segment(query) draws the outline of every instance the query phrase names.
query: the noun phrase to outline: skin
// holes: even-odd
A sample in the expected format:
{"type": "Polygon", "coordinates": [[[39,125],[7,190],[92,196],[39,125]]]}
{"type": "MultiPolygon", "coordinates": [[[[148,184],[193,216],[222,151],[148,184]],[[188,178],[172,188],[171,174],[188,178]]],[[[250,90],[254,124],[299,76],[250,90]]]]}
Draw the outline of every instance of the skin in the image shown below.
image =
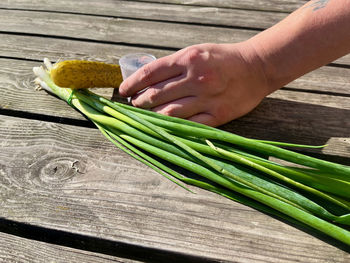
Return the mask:
{"type": "Polygon", "coordinates": [[[132,97],[132,104],[137,107],[145,108],[163,114],[183,118],[213,126],[221,125],[246,114],[256,107],[264,97],[299,77],[336,59],[350,53],[350,0],[315,0],[309,2],[272,27],[241,43],[227,44],[217,44],[209,43],[191,46],[183,49],[173,54],[156,60],[144,66],[124,81],[118,89],[121,96],[132,97]]]}

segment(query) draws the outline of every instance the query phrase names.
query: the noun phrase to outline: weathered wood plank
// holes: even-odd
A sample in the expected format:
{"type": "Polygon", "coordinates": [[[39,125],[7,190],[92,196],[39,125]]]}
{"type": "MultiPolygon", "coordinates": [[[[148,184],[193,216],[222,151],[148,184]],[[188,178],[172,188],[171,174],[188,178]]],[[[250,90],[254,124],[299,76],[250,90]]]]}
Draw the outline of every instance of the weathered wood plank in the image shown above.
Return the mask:
{"type": "MultiPolygon", "coordinates": [[[[116,63],[120,57],[126,54],[136,52],[144,52],[153,54],[158,58],[174,53],[176,51],[166,50],[161,50],[153,48],[135,47],[124,45],[89,42],[76,40],[76,41],[71,40],[51,38],[47,37],[44,42],[40,37],[16,35],[2,33],[4,34],[0,34],[0,46],[1,56],[33,60],[42,60],[45,56],[54,62],[60,59],[64,60],[71,59],[82,59],[102,61],[112,63],[116,63]]],[[[322,84],[325,83],[324,79],[324,75],[333,75],[338,78],[342,75],[347,76],[347,70],[340,69],[322,69],[320,75],[322,80],[322,84]]],[[[314,84],[318,76],[313,76],[314,84]]],[[[350,65],[350,56],[345,57],[349,62],[350,65]]],[[[346,84],[346,78],[344,82],[346,84]]]]}
{"type": "MultiPolygon", "coordinates": [[[[280,90],[272,94],[255,110],[250,114],[223,127],[231,131],[248,137],[264,139],[271,139],[279,141],[286,141],[310,144],[324,144],[329,142],[329,146],[322,152],[328,155],[340,156],[350,158],[349,144],[350,116],[350,98],[346,97],[280,90]],[[270,130],[265,130],[267,126],[270,130]]],[[[0,105],[2,109],[16,111],[24,111],[28,113],[43,114],[49,116],[71,118],[81,120],[85,119],[79,113],[73,110],[64,102],[54,98],[44,92],[34,92],[32,83],[33,75],[31,67],[38,65],[38,63],[33,62],[4,59],[0,59],[0,88],[1,92],[0,101],[0,105]]],[[[104,95],[111,96],[112,90],[106,89],[104,95]]]]}
{"type": "MultiPolygon", "coordinates": [[[[204,24],[209,24],[225,26],[251,27],[254,30],[258,28],[262,29],[267,28],[273,25],[284,18],[288,14],[282,13],[251,10],[231,9],[216,7],[211,8],[198,6],[195,8],[187,4],[183,5],[178,5],[161,3],[151,3],[132,1],[116,1],[108,0],[98,1],[94,0],[82,1],[78,1],[59,0],[61,1],[47,0],[38,2],[18,0],[17,1],[5,2],[0,2],[0,8],[11,8],[26,9],[36,11],[73,12],[80,14],[85,14],[126,18],[149,19],[154,20],[204,24]]],[[[350,54],[336,61],[336,63],[350,65],[350,54]]],[[[286,3],[286,1],[278,1],[280,6],[286,3]]],[[[230,1],[229,3],[237,4],[236,1],[230,1]]],[[[220,5],[221,1],[214,3],[220,5]]],[[[246,40],[243,38],[236,42],[246,40]]]]}
{"type": "Polygon", "coordinates": [[[176,186],[153,171],[116,149],[94,129],[3,116],[0,120],[0,212],[3,218],[51,229],[61,230],[84,235],[146,247],[234,262],[329,262],[344,262],[349,259],[349,254],[285,223],[246,207],[200,189],[193,189],[197,194],[192,194],[176,186]]]}
{"type": "Polygon", "coordinates": [[[19,0],[8,2],[0,2],[0,8],[19,9],[23,9],[37,11],[72,12],[79,14],[99,15],[126,18],[132,18],[165,21],[169,21],[210,25],[216,25],[236,27],[249,27],[255,29],[263,29],[271,26],[284,18],[288,14],[284,13],[253,10],[231,9],[216,7],[203,7],[199,6],[179,5],[141,2],[133,1],[116,1],[108,0],[98,1],[94,0],[76,1],[61,0],[59,1],[49,0],[37,2],[28,0],[27,1],[19,0]]]}
{"type": "MultiPolygon", "coordinates": [[[[247,115],[222,127],[224,129],[236,133],[243,134],[248,137],[279,141],[290,142],[313,145],[322,145],[329,144],[324,149],[310,152],[325,154],[330,160],[345,164],[350,165],[350,138],[349,134],[350,126],[350,107],[344,104],[341,106],[340,102],[343,98],[326,95],[317,95],[304,93],[286,92],[278,91],[273,94],[263,101],[254,111],[247,115]],[[329,102],[323,105],[324,100],[329,102]],[[344,156],[345,159],[339,158],[344,156]]],[[[325,158],[322,154],[319,158],[325,158]]]]}
{"type": "MultiPolygon", "coordinates": [[[[44,42],[39,37],[25,36],[20,36],[8,34],[2,34],[0,38],[0,49],[2,56],[40,60],[47,57],[53,61],[60,59],[86,59],[103,61],[113,63],[117,63],[118,59],[123,55],[134,52],[148,52],[153,54],[157,57],[168,55],[175,51],[171,51],[142,48],[119,45],[85,42],[83,41],[74,41],[62,39],[46,38],[44,42]]],[[[308,90],[342,94],[350,94],[350,68],[330,67],[326,66],[314,71],[306,75],[287,85],[287,87],[295,89],[308,90]]],[[[0,62],[4,68],[9,68],[5,71],[8,73],[13,62],[7,61],[5,62],[0,62]]],[[[16,73],[16,65],[12,68],[16,73]]]]}
{"type": "Polygon", "coordinates": [[[334,93],[346,94],[350,95],[350,68],[328,67],[322,67],[309,73],[305,75],[286,85],[286,87],[297,89],[306,90],[334,93]]]}
{"type": "Polygon", "coordinates": [[[19,237],[3,233],[0,232],[0,262],[13,262],[30,263],[34,262],[41,263],[53,262],[62,263],[79,263],[83,262],[100,263],[114,262],[121,263],[132,263],[141,262],[132,260],[119,258],[98,253],[95,253],[82,250],[74,249],[67,247],[55,245],[47,243],[19,237]]]}
{"type": "Polygon", "coordinates": [[[124,55],[130,53],[135,53],[144,52],[152,54],[159,58],[160,57],[168,55],[174,52],[170,50],[162,50],[153,48],[137,47],[123,45],[104,43],[89,42],[76,40],[71,40],[46,37],[44,42],[42,38],[33,36],[13,35],[12,34],[0,33],[0,51],[2,57],[9,57],[22,59],[35,60],[41,61],[45,57],[49,58],[53,63],[59,60],[80,59],[102,61],[110,63],[118,63],[119,58],[124,55]]]}
{"type": "MultiPolygon", "coordinates": [[[[117,150],[94,129],[76,126],[74,120],[82,120],[81,116],[62,102],[41,92],[33,92],[31,67],[37,63],[1,58],[0,83],[0,194],[0,213],[3,219],[39,226],[49,231],[60,230],[94,237],[104,242],[149,248],[159,254],[168,251],[232,262],[330,262],[350,261],[349,254],[302,231],[251,209],[198,189],[197,195],[193,195],[167,181],[151,170],[117,150]],[[65,119],[49,119],[53,116],[71,117],[71,125],[64,125],[65,119]],[[18,118],[22,113],[25,118],[47,119],[43,121],[18,118]],[[38,114],[48,115],[42,118],[38,114]]],[[[28,34],[49,35],[60,38],[78,38],[106,43],[90,43],[60,39],[27,37],[12,35],[12,39],[0,39],[1,43],[11,56],[39,58],[47,54],[54,59],[61,53],[63,58],[78,57],[113,61],[112,54],[121,54],[125,51],[138,50],[126,46],[131,44],[145,46],[157,45],[172,49],[180,48],[194,41],[206,42],[211,39],[204,34],[208,32],[217,40],[216,30],[222,38],[218,41],[234,41],[225,35],[229,32],[213,27],[186,25],[77,15],[1,10],[0,30],[28,34]],[[34,40],[26,48],[22,43],[14,44],[15,37],[17,41],[34,40]],[[44,46],[42,53],[36,54],[39,46],[44,46]],[[24,50],[23,55],[16,55],[16,50],[24,50]],[[181,39],[173,41],[179,31],[181,39]],[[87,49],[79,52],[79,44],[81,49],[86,45],[87,49]],[[162,36],[162,30],[170,31],[162,36]],[[39,45],[38,40],[44,42],[50,42],[39,45]],[[120,41],[122,45],[112,45],[120,41]],[[198,34],[193,32],[202,28],[198,34]],[[24,20],[18,23],[18,17],[24,20]],[[99,47],[101,52],[94,52],[99,47]]],[[[289,138],[294,142],[330,141],[330,146],[324,153],[349,160],[349,97],[312,94],[282,90],[267,98],[259,108],[247,116],[226,126],[228,130],[233,129],[245,135],[253,134],[264,137],[289,138]],[[314,117],[322,114],[324,119],[316,122],[314,117]],[[273,127],[274,132],[266,131],[266,127],[273,127]]],[[[319,74],[313,75],[298,84],[301,88],[316,90],[319,84],[328,75],[335,75],[335,81],[325,85],[323,90],[330,91],[329,87],[335,84],[337,93],[347,93],[340,83],[347,83],[346,72],[326,69],[319,74]]],[[[239,30],[234,39],[246,39],[252,31],[239,30]]],[[[45,248],[39,251],[55,252],[57,248],[45,248]]],[[[192,1],[194,5],[206,2],[192,1]]]]}
{"type": "MultiPolygon", "coordinates": [[[[95,41],[105,41],[115,43],[121,43],[133,45],[154,46],[162,46],[171,49],[179,49],[193,44],[209,42],[222,43],[232,43],[246,40],[258,33],[260,31],[217,27],[170,23],[163,22],[143,21],[128,19],[67,14],[50,13],[29,11],[5,10],[0,10],[0,31],[30,34],[41,34],[47,36],[90,40],[95,41]],[[17,17],[21,17],[20,21],[17,17]]],[[[347,56],[337,61],[337,63],[350,65],[350,56],[347,56]]]]}
{"type": "Polygon", "coordinates": [[[159,22],[134,20],[108,17],[103,17],[54,13],[26,11],[0,10],[0,31],[33,34],[40,34],[44,36],[62,36],[77,39],[107,41],[115,43],[124,43],[138,45],[147,45],[165,48],[171,48],[175,49],[184,47],[192,44],[208,42],[220,42],[224,43],[241,41],[250,38],[259,31],[204,26],[159,22]]]}
{"type": "Polygon", "coordinates": [[[149,2],[166,3],[186,5],[193,5],[214,7],[233,8],[248,9],[255,10],[278,11],[289,12],[293,11],[301,6],[307,2],[307,0],[270,0],[272,1],[266,0],[237,0],[233,1],[229,0],[221,0],[217,1],[207,0],[145,0],[142,2],[149,2]]]}

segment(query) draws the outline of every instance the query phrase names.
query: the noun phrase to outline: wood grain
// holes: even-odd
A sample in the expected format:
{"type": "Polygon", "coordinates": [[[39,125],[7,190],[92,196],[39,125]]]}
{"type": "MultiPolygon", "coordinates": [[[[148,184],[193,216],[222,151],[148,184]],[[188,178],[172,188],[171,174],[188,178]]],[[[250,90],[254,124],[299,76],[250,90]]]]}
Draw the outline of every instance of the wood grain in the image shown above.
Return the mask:
{"type": "MultiPolygon", "coordinates": [[[[248,137],[274,140],[317,145],[330,144],[322,152],[328,155],[350,158],[349,138],[350,122],[350,97],[334,96],[284,90],[280,90],[270,95],[258,108],[250,114],[230,123],[222,128],[248,137]],[[267,132],[266,127],[271,127],[267,132]]],[[[56,99],[44,92],[35,92],[33,83],[31,82],[34,77],[31,69],[40,63],[17,60],[0,59],[0,105],[2,109],[18,112],[14,114],[32,117],[29,113],[38,114],[35,118],[49,120],[51,116],[56,117],[56,122],[63,118],[70,118],[71,120],[60,120],[64,121],[85,120],[81,114],[73,110],[63,101],[56,99]]],[[[102,95],[111,96],[112,90],[106,89],[102,95]]],[[[332,87],[332,82],[328,85],[332,87]]]]}
{"type": "Polygon", "coordinates": [[[350,68],[332,67],[324,66],[305,75],[286,85],[286,87],[293,89],[300,90],[310,91],[322,93],[322,92],[326,93],[344,95],[350,95],[350,68]]]}
{"type": "Polygon", "coordinates": [[[278,220],[236,203],[199,189],[194,189],[196,195],[189,193],[163,178],[150,169],[116,149],[94,129],[4,116],[0,120],[0,212],[3,218],[17,222],[23,222],[43,228],[96,237],[102,239],[161,250],[205,257],[215,260],[225,260],[231,262],[292,262],[296,261],[311,262],[343,262],[349,259],[349,254],[323,241],[332,242],[323,236],[312,236],[278,220]]]}
{"type": "Polygon", "coordinates": [[[350,120],[349,115],[350,111],[349,104],[344,98],[327,95],[319,95],[300,93],[278,91],[267,98],[253,111],[247,115],[222,127],[224,129],[236,133],[241,134],[247,137],[304,144],[311,145],[322,145],[329,144],[324,149],[315,151],[314,150],[306,151],[312,153],[317,153],[317,157],[337,162],[342,162],[343,164],[350,165],[350,138],[349,134],[350,126],[350,120]],[[344,105],[339,101],[344,101],[344,105]],[[327,101],[327,104],[322,103],[327,101]]]}
{"type": "MultiPolygon", "coordinates": [[[[46,262],[53,260],[60,262],[291,262],[350,262],[349,248],[321,234],[294,226],[250,208],[197,188],[190,188],[197,193],[192,194],[177,186],[115,147],[108,141],[80,114],[61,101],[43,91],[34,91],[32,67],[40,64],[43,56],[55,61],[61,59],[88,59],[116,63],[119,57],[127,53],[140,51],[152,53],[159,57],[167,55],[189,45],[206,42],[230,43],[244,41],[277,22],[307,1],[301,0],[249,0],[245,1],[171,0],[116,1],[109,0],[60,1],[44,0],[38,1],[15,0],[0,2],[0,241],[0,262],[46,262]]],[[[269,96],[251,113],[221,128],[249,137],[307,144],[330,144],[326,149],[305,152],[330,160],[350,164],[350,55],[335,61],[338,67],[326,66],[308,74],[269,96]]],[[[111,97],[112,89],[100,89],[101,94],[111,97]]]]}
{"type": "Polygon", "coordinates": [[[173,4],[190,5],[194,5],[212,7],[234,8],[255,10],[278,11],[291,12],[298,8],[309,1],[306,0],[270,0],[272,1],[266,0],[237,0],[233,1],[229,0],[221,0],[217,1],[205,0],[143,0],[146,2],[169,3],[173,4]]]}
{"type": "Polygon", "coordinates": [[[193,23],[207,25],[218,25],[226,27],[246,27],[263,29],[271,26],[284,18],[288,14],[284,13],[254,10],[232,9],[216,7],[209,7],[182,5],[152,3],[133,1],[119,1],[105,0],[99,1],[93,0],[77,1],[59,0],[61,1],[48,0],[39,2],[27,0],[28,1],[18,0],[8,2],[0,2],[0,8],[33,10],[36,11],[67,12],[77,14],[84,14],[116,17],[134,19],[139,19],[163,21],[169,21],[185,23],[193,23]]]}
{"type": "MultiPolygon", "coordinates": [[[[148,52],[153,54],[158,57],[168,55],[173,53],[173,51],[150,49],[120,45],[95,43],[80,41],[74,41],[62,39],[46,38],[44,42],[40,38],[31,36],[19,36],[7,34],[3,34],[0,40],[0,50],[2,50],[2,56],[37,60],[39,61],[46,57],[54,61],[61,59],[83,59],[103,61],[111,63],[117,63],[118,59],[123,55],[134,52],[148,52]]],[[[325,66],[303,76],[286,86],[292,89],[319,92],[325,92],[333,94],[350,94],[350,68],[334,67],[325,66]]],[[[14,63],[9,60],[1,62],[5,71],[7,75],[11,70],[7,69],[14,63]]],[[[21,77],[21,70],[16,74],[16,66],[14,65],[13,73],[21,77]]]]}
{"type": "Polygon", "coordinates": [[[171,54],[175,51],[163,50],[153,48],[137,47],[106,43],[99,43],[80,40],[71,40],[48,37],[43,42],[42,37],[17,35],[2,33],[4,34],[0,34],[0,48],[2,57],[17,58],[21,59],[34,60],[41,62],[45,56],[53,62],[57,62],[59,60],[65,60],[74,59],[89,60],[102,61],[110,63],[117,63],[121,56],[130,53],[138,53],[143,52],[150,53],[156,56],[157,58],[171,54]]]}
{"type": "MultiPolygon", "coordinates": [[[[190,45],[209,42],[218,43],[231,43],[240,42],[246,40],[260,32],[259,30],[251,29],[243,29],[227,28],[212,26],[205,26],[164,22],[148,21],[144,21],[111,17],[107,17],[72,14],[64,14],[53,12],[28,11],[10,10],[0,10],[0,14],[2,18],[0,21],[0,31],[5,32],[21,34],[38,34],[46,37],[51,36],[57,38],[69,38],[70,41],[75,40],[98,41],[107,44],[139,45],[146,50],[149,47],[157,48],[162,45],[161,51],[165,49],[176,50],[190,45]],[[17,17],[21,17],[20,21],[17,17]]],[[[336,63],[343,65],[350,65],[350,55],[336,60],[336,63]]],[[[258,20],[261,19],[253,14],[246,14],[250,17],[254,17],[258,20]]],[[[9,36],[4,35],[3,43],[9,36]]],[[[7,46],[10,42],[7,39],[7,46]]]]}
{"type": "Polygon", "coordinates": [[[209,42],[220,42],[225,43],[242,41],[255,35],[258,31],[229,28],[223,28],[211,26],[202,27],[204,26],[195,25],[135,20],[109,17],[105,17],[78,15],[55,13],[9,10],[0,10],[0,31],[30,34],[39,34],[43,36],[52,36],[67,37],[77,39],[111,42],[116,44],[121,43],[126,43],[130,45],[140,45],[157,47],[162,49],[166,48],[178,49],[193,44],[209,42]]]}
{"type": "Polygon", "coordinates": [[[3,233],[0,232],[0,262],[10,262],[33,263],[31,262],[44,263],[50,262],[63,263],[79,263],[83,262],[90,263],[104,263],[108,262],[125,263],[132,263],[141,262],[132,260],[119,258],[98,253],[94,253],[82,250],[73,249],[68,247],[55,245],[44,242],[35,241],[30,239],[22,238],[16,236],[3,233]]]}

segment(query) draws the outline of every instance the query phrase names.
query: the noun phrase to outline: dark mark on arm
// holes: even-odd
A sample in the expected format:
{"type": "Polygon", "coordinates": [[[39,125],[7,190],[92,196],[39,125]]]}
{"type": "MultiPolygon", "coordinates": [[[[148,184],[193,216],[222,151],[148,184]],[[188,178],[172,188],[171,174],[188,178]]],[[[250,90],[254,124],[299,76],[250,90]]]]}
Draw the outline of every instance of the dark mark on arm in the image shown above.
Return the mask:
{"type": "Polygon", "coordinates": [[[314,2],[309,5],[305,7],[307,8],[313,8],[313,11],[316,11],[325,7],[326,7],[326,5],[332,0],[313,0],[310,2],[314,2]]]}

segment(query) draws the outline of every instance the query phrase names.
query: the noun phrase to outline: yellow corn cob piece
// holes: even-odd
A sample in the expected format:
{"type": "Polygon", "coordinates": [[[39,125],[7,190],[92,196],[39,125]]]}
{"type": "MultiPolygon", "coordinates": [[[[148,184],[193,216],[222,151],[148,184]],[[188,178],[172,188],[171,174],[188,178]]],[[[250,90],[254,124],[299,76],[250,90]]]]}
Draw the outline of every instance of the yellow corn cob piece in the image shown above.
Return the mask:
{"type": "Polygon", "coordinates": [[[74,89],[80,89],[96,87],[109,87],[118,88],[122,81],[122,77],[119,65],[100,62],[77,60],[67,60],[54,64],[50,72],[51,77],[55,84],[61,87],[68,87],[74,89]]]}

